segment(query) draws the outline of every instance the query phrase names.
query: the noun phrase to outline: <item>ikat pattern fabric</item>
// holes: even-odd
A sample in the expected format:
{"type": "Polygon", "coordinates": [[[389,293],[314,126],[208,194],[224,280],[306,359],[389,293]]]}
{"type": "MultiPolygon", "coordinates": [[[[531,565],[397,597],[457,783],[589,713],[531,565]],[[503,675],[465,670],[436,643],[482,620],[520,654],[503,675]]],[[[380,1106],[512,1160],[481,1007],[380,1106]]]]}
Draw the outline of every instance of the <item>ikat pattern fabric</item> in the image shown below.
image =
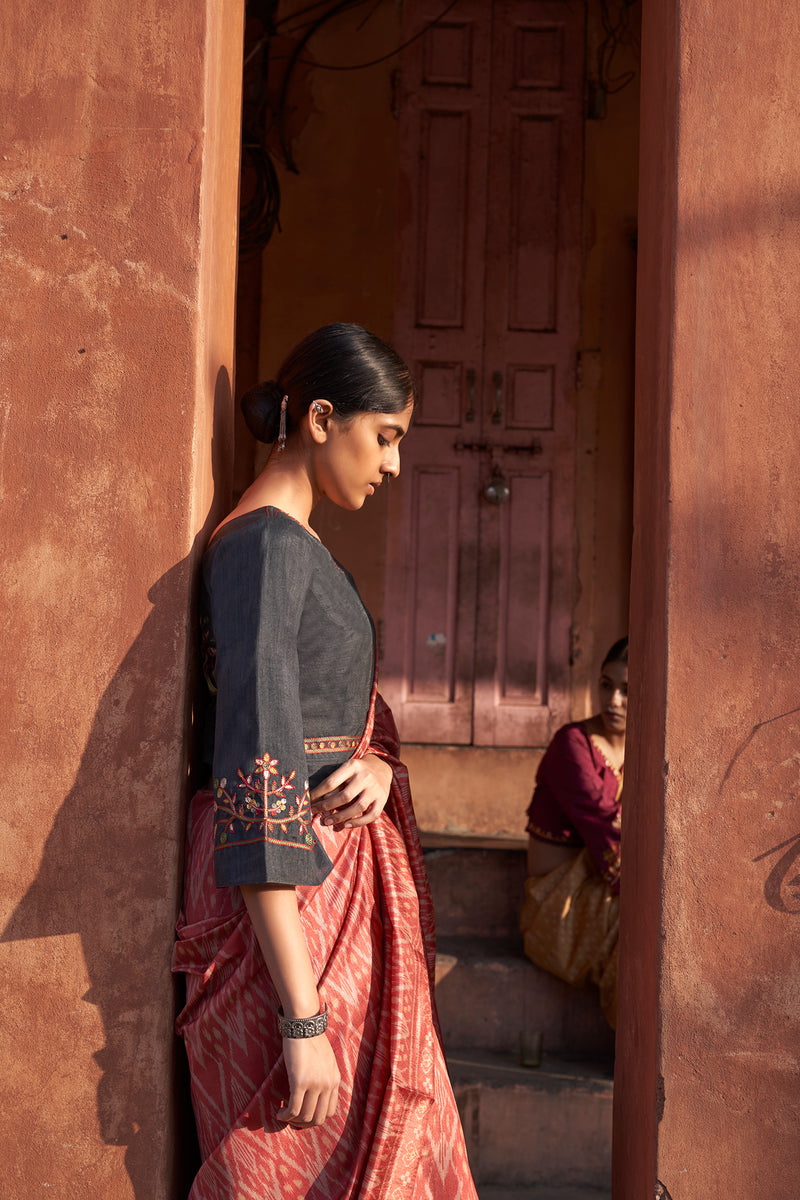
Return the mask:
{"type": "Polygon", "coordinates": [[[434,941],[433,910],[404,767],[397,759],[397,737],[391,715],[374,691],[370,717],[356,754],[379,753],[393,767],[392,793],[384,814],[368,827],[336,833],[315,823],[315,831],[332,866],[320,885],[297,887],[301,918],[323,1001],[330,1012],[329,1034],[343,1075],[337,1114],[322,1127],[297,1131],[278,1123],[274,1117],[288,1093],[276,1017],[278,1002],[238,888],[217,888],[213,868],[214,796],[208,791],[195,795],[189,813],[185,893],[172,969],[186,974],[187,1000],[177,1022],[190,1060],[193,1099],[203,1160],[189,1200],[477,1200],[435,1021],[433,994],[434,941]]]}

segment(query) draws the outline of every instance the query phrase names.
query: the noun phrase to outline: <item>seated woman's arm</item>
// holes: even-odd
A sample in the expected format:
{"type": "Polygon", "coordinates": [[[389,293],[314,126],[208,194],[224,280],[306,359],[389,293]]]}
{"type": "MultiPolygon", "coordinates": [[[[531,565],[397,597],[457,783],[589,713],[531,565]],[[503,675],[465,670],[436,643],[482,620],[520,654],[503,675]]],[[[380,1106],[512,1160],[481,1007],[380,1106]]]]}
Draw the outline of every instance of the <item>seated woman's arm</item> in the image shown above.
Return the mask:
{"type": "MultiPolygon", "coordinates": [[[[585,845],[598,871],[616,891],[619,886],[620,860],[619,856],[620,836],[619,805],[617,799],[617,781],[608,782],[607,772],[598,770],[587,735],[580,726],[568,726],[558,732],[541,763],[537,777],[537,784],[543,784],[556,799],[561,809],[585,845]]],[[[552,846],[552,849],[565,850],[569,848],[552,846]]]]}

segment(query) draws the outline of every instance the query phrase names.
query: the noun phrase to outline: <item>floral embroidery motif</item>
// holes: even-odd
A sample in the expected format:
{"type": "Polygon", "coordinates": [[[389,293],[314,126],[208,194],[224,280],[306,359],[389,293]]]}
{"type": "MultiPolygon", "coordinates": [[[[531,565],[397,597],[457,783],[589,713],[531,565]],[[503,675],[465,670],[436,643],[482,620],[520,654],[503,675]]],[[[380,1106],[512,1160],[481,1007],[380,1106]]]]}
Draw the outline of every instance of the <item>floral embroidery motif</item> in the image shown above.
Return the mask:
{"type": "Polygon", "coordinates": [[[251,835],[234,837],[231,844],[240,844],[244,841],[265,841],[276,844],[292,844],[301,849],[311,849],[316,842],[311,832],[311,815],[307,780],[300,795],[294,783],[296,773],[295,769],[287,776],[279,773],[279,761],[265,752],[263,757],[256,757],[254,771],[246,774],[240,767],[237,771],[238,782],[230,789],[226,777],[214,781],[215,805],[215,850],[224,847],[238,825],[238,834],[251,835]]]}
{"type": "Polygon", "coordinates": [[[332,736],[307,739],[303,740],[306,754],[324,754],[355,750],[361,742],[359,738],[343,736],[332,736]]]}

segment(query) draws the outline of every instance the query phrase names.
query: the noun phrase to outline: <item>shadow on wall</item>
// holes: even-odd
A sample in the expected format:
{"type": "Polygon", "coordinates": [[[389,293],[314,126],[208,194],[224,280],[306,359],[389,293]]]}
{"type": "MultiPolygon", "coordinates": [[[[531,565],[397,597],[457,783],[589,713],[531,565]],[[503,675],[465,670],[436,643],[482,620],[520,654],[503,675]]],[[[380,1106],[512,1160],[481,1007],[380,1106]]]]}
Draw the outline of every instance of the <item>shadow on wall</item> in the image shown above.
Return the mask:
{"type": "MultiPolygon", "coordinates": [[[[199,760],[201,674],[196,664],[194,606],[200,557],[216,521],[214,502],[189,554],[161,577],[147,592],[153,608],[101,699],[73,786],[58,812],[46,842],[39,872],[0,936],[4,942],[79,933],[91,986],[82,999],[98,1007],[106,1043],[94,1056],[102,1072],[97,1091],[97,1113],[102,1139],[109,1145],[126,1146],[125,1165],[137,1200],[186,1195],[199,1163],[184,1050],[172,1032],[175,1013],[182,1004],[182,980],[174,982],[169,969],[182,882],[184,815],[188,794],[200,781],[188,767],[199,760]],[[189,624],[189,679],[180,653],[189,624]],[[173,1162],[172,1179],[163,1178],[166,1163],[173,1162]],[[187,712],[175,715],[175,706],[184,703],[187,712]]],[[[212,456],[215,500],[219,495],[219,480],[229,478],[229,435],[220,431],[231,402],[230,379],[223,367],[216,380],[212,456]]],[[[75,1166],[85,1179],[86,1161],[75,1166]]]]}

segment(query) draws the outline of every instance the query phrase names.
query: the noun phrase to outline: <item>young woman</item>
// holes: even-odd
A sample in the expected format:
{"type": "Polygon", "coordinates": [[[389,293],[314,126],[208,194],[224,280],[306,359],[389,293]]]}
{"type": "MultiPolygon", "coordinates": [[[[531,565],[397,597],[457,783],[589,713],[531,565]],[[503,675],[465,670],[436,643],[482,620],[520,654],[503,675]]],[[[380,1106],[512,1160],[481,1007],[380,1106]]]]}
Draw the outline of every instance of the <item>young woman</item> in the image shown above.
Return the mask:
{"type": "Polygon", "coordinates": [[[415,395],[409,371],[392,349],[358,326],[337,324],[315,331],[290,354],[274,381],[261,385],[242,399],[248,425],[259,439],[276,443],[261,474],[214,534],[203,561],[203,625],[206,673],[216,698],[212,787],[193,798],[188,819],[185,889],[173,969],[186,973],[187,1003],[178,1021],[190,1062],[193,1101],[203,1161],[190,1200],[367,1200],[475,1200],[460,1124],[434,1023],[432,907],[394,723],[374,688],[374,629],[350,576],[332,558],[309,525],[311,510],[322,495],[353,511],[399,470],[399,447],[411,419],[415,395]]]}
{"type": "Polygon", "coordinates": [[[601,1006],[610,1025],[616,1026],[620,859],[621,800],[627,711],[627,678],[628,638],[614,643],[602,664],[599,685],[601,710],[586,721],[565,725],[556,733],[539,766],[534,793],[528,812],[528,874],[521,920],[526,955],[536,964],[572,984],[581,985],[587,978],[598,985],[601,1006]]]}

